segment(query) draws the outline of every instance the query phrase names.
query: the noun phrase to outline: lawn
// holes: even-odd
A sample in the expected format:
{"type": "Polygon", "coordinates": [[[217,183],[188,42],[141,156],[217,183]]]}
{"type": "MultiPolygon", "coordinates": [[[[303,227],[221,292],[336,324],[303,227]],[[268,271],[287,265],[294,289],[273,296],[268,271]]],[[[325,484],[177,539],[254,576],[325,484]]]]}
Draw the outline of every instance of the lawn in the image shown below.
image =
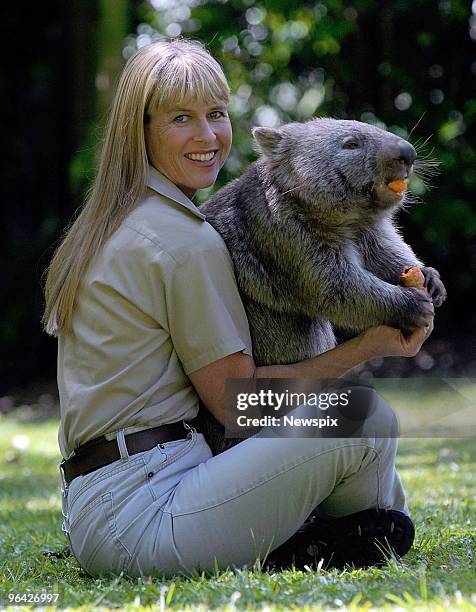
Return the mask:
{"type": "Polygon", "coordinates": [[[61,517],[58,472],[57,421],[53,419],[37,421],[19,419],[12,415],[0,417],[0,610],[9,592],[28,591],[61,592],[61,608],[177,609],[248,609],[285,610],[299,607],[305,610],[348,609],[476,610],[475,523],[475,494],[476,450],[473,439],[402,439],[397,463],[409,497],[410,509],[418,531],[415,546],[405,558],[383,569],[344,571],[291,571],[265,574],[256,566],[253,571],[238,570],[222,572],[192,580],[181,576],[174,580],[136,579],[95,580],[85,575],[73,558],[45,557],[45,551],[59,551],[65,544],[60,528],[61,517]]]}

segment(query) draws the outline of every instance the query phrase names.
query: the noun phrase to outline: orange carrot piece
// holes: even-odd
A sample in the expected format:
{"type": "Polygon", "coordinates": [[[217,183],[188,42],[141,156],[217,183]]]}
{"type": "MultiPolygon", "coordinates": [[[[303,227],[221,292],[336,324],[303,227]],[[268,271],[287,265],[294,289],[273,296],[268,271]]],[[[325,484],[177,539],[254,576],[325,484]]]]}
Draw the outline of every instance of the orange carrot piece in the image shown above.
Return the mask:
{"type": "Polygon", "coordinates": [[[400,179],[398,180],[392,181],[387,184],[388,188],[394,192],[397,193],[401,193],[407,190],[407,185],[406,181],[400,179]]]}
{"type": "Polygon", "coordinates": [[[400,280],[402,284],[406,287],[415,287],[421,289],[425,289],[424,285],[425,279],[423,274],[420,268],[416,266],[411,268],[407,266],[404,266],[402,274],[400,276],[400,280]]]}

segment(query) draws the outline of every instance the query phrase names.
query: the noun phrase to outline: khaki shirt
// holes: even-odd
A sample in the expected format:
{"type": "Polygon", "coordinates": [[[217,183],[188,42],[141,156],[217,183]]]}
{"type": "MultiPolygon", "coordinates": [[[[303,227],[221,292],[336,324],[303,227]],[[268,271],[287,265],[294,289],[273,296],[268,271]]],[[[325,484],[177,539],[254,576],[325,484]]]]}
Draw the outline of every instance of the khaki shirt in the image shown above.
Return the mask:
{"type": "Polygon", "coordinates": [[[167,423],[195,417],[198,411],[198,397],[187,375],[234,352],[242,351],[251,356],[251,342],[248,324],[236,284],[230,256],[222,239],[197,208],[180,190],[153,167],[149,167],[149,176],[144,197],[94,259],[80,286],[71,334],[59,336],[58,363],[58,382],[60,397],[61,421],[58,439],[62,454],[66,459],[75,448],[89,440],[106,434],[110,440],[118,430],[124,429],[126,434],[167,423]]]}

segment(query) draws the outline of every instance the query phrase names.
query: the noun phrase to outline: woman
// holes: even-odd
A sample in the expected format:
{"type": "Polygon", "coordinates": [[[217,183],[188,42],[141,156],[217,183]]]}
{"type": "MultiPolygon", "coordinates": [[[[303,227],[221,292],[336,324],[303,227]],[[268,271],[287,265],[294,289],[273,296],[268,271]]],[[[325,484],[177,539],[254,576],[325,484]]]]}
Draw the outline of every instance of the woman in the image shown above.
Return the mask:
{"type": "Polygon", "coordinates": [[[370,546],[378,529],[392,541],[397,531],[406,544],[395,548],[401,555],[410,547],[413,534],[400,481],[395,471],[395,438],[309,439],[249,439],[214,458],[202,435],[186,424],[197,415],[199,397],[220,422],[224,422],[224,387],[226,378],[337,378],[356,365],[379,355],[414,356],[432,329],[432,322],[406,339],[397,329],[378,327],[312,360],[287,366],[254,367],[248,326],[224,243],[190,200],[198,189],[212,186],[231,146],[231,129],[227,113],[229,89],[220,66],[198,42],[178,40],[147,45],[128,61],[120,80],[107,127],[97,173],[88,201],[54,256],[47,276],[45,330],[59,338],[58,377],[61,407],[59,442],[63,458],[63,529],[81,566],[93,575],[124,572],[130,576],[175,573],[250,563],[289,540],[316,506],[320,515],[312,533],[348,531],[349,537],[365,523],[367,536],[352,545],[339,544],[342,560],[363,565],[378,561],[370,546]],[[344,548],[356,550],[346,558],[344,548]]]}

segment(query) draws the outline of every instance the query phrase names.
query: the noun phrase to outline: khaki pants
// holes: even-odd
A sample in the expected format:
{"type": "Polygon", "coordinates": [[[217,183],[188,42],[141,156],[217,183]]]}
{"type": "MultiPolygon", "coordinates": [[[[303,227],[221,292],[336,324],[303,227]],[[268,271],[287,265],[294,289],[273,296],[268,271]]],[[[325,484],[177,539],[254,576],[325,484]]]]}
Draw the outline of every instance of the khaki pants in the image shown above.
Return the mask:
{"type": "MultiPolygon", "coordinates": [[[[72,481],[69,486],[63,486],[63,530],[68,536],[73,552],[83,568],[92,575],[124,573],[129,576],[152,575],[169,577],[182,572],[191,573],[205,569],[237,567],[252,563],[283,543],[296,531],[316,507],[324,517],[339,517],[374,507],[394,509],[408,513],[403,490],[395,469],[396,437],[372,437],[374,429],[371,418],[358,438],[293,438],[257,437],[248,439],[214,458],[202,435],[191,431],[189,438],[158,445],[152,449],[129,457],[124,442],[124,432],[118,432],[117,439],[122,459],[72,481]]],[[[381,436],[382,419],[388,419],[388,405],[377,395],[375,419],[380,420],[378,431],[381,436]]]]}

